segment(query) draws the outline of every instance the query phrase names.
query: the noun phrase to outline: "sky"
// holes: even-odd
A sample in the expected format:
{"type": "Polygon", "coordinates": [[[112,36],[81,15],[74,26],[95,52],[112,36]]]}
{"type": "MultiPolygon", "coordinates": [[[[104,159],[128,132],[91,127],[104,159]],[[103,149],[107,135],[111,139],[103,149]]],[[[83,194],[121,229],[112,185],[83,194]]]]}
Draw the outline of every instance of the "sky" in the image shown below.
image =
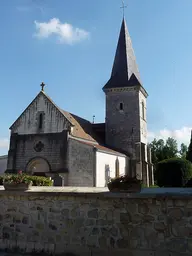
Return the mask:
{"type": "MultiPolygon", "coordinates": [[[[85,0],[16,0],[12,1],[0,0],[0,28],[1,32],[0,49],[0,118],[1,122],[0,129],[0,154],[7,154],[9,143],[9,127],[40,91],[40,84],[43,80],[46,84],[45,91],[57,105],[66,110],[92,121],[92,116],[95,115],[95,122],[103,122],[105,113],[105,97],[102,88],[110,77],[112,66],[122,19],[121,0],[99,0],[95,1],[85,0]]],[[[165,139],[170,136],[176,138],[180,142],[189,143],[192,124],[192,36],[192,0],[186,0],[144,0],[125,0],[126,5],[125,16],[132,41],[143,84],[149,95],[147,103],[148,136],[150,141],[153,137],[165,139]]]]}

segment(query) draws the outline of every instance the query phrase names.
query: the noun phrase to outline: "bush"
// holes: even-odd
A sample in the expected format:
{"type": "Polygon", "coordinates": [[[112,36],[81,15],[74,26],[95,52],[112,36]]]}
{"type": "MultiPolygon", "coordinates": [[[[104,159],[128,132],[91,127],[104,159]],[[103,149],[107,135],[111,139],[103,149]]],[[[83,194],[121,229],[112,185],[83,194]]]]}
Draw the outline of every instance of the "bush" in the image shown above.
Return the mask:
{"type": "Polygon", "coordinates": [[[184,187],[187,183],[192,177],[192,165],[188,160],[177,158],[172,158],[174,159],[169,159],[162,161],[157,164],[157,174],[156,172],[157,178],[157,185],[161,187],[184,187]]]}
{"type": "Polygon", "coordinates": [[[191,179],[186,183],[185,187],[189,187],[187,188],[192,187],[192,179],[191,179]]]}
{"type": "Polygon", "coordinates": [[[33,186],[53,186],[53,181],[48,177],[34,176],[30,176],[30,180],[33,182],[33,186]]]}
{"type": "MultiPolygon", "coordinates": [[[[33,182],[33,186],[53,186],[53,184],[52,180],[48,177],[35,176],[25,175],[25,176],[28,181],[32,181],[33,182]]],[[[7,174],[0,176],[0,185],[3,185],[3,182],[4,178],[8,176],[7,174]]],[[[15,176],[18,174],[10,174],[15,176]]]]}

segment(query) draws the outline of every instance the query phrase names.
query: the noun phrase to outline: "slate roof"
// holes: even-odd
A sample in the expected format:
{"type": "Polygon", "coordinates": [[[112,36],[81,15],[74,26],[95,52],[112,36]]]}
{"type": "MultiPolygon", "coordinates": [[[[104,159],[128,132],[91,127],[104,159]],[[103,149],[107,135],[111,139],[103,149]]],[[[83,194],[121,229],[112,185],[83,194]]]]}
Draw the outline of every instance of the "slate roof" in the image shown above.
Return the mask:
{"type": "Polygon", "coordinates": [[[67,117],[73,125],[72,134],[75,137],[81,138],[87,140],[95,141],[96,137],[93,132],[92,125],[89,121],[82,118],[78,116],[68,112],[64,110],[61,110],[63,113],[65,117],[67,117]]]}
{"type": "Polygon", "coordinates": [[[114,61],[112,70],[111,77],[109,80],[103,88],[105,91],[105,89],[122,87],[126,87],[136,85],[141,85],[140,75],[136,61],[136,59],[132,45],[131,39],[128,30],[125,19],[123,18],[118,42],[114,61]]]}
{"type": "MultiPolygon", "coordinates": [[[[114,154],[119,154],[117,155],[125,156],[125,154],[116,150],[109,148],[105,145],[105,123],[102,123],[94,124],[87,120],[76,115],[59,108],[60,111],[67,119],[72,124],[73,128],[71,134],[74,138],[81,139],[83,139],[79,142],[95,147],[99,150],[107,152],[114,154]]],[[[43,92],[46,97],[54,104],[54,106],[58,108],[58,106],[54,103],[50,97],[49,97],[43,92]]]]}

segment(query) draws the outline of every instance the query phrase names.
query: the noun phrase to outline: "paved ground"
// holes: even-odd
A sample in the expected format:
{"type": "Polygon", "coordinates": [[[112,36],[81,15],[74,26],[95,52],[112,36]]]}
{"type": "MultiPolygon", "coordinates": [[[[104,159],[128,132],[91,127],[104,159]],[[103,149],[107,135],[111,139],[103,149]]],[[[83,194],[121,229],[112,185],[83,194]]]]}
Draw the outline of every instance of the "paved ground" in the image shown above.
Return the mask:
{"type": "MultiPolygon", "coordinates": [[[[104,188],[84,187],[35,187],[35,186],[25,193],[41,192],[52,193],[104,193],[109,192],[108,188],[104,188]]],[[[166,194],[164,193],[178,194],[182,193],[187,194],[192,194],[192,188],[143,188],[140,193],[141,194],[166,194]]],[[[0,194],[2,190],[3,191],[4,191],[4,187],[2,186],[0,186],[0,194]]]]}

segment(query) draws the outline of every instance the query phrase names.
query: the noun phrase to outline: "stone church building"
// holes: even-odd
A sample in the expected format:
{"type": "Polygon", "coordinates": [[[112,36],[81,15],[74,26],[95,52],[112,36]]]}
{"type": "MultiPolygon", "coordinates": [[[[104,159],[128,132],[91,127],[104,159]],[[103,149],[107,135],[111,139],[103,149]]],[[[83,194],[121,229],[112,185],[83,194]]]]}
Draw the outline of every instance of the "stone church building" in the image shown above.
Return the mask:
{"type": "Polygon", "coordinates": [[[53,179],[55,185],[66,186],[74,186],[105,187],[110,177],[128,174],[142,179],[144,184],[149,185],[153,184],[153,171],[151,162],[150,151],[147,146],[146,100],[148,95],[142,84],[125,19],[123,17],[116,53],[110,78],[103,88],[106,98],[106,116],[105,123],[92,123],[78,116],[68,112],[58,107],[48,95],[44,92],[44,84],[42,83],[42,89],[30,104],[12,125],[10,128],[11,132],[10,144],[7,167],[8,171],[22,170],[33,175],[49,176],[53,179]]]}

